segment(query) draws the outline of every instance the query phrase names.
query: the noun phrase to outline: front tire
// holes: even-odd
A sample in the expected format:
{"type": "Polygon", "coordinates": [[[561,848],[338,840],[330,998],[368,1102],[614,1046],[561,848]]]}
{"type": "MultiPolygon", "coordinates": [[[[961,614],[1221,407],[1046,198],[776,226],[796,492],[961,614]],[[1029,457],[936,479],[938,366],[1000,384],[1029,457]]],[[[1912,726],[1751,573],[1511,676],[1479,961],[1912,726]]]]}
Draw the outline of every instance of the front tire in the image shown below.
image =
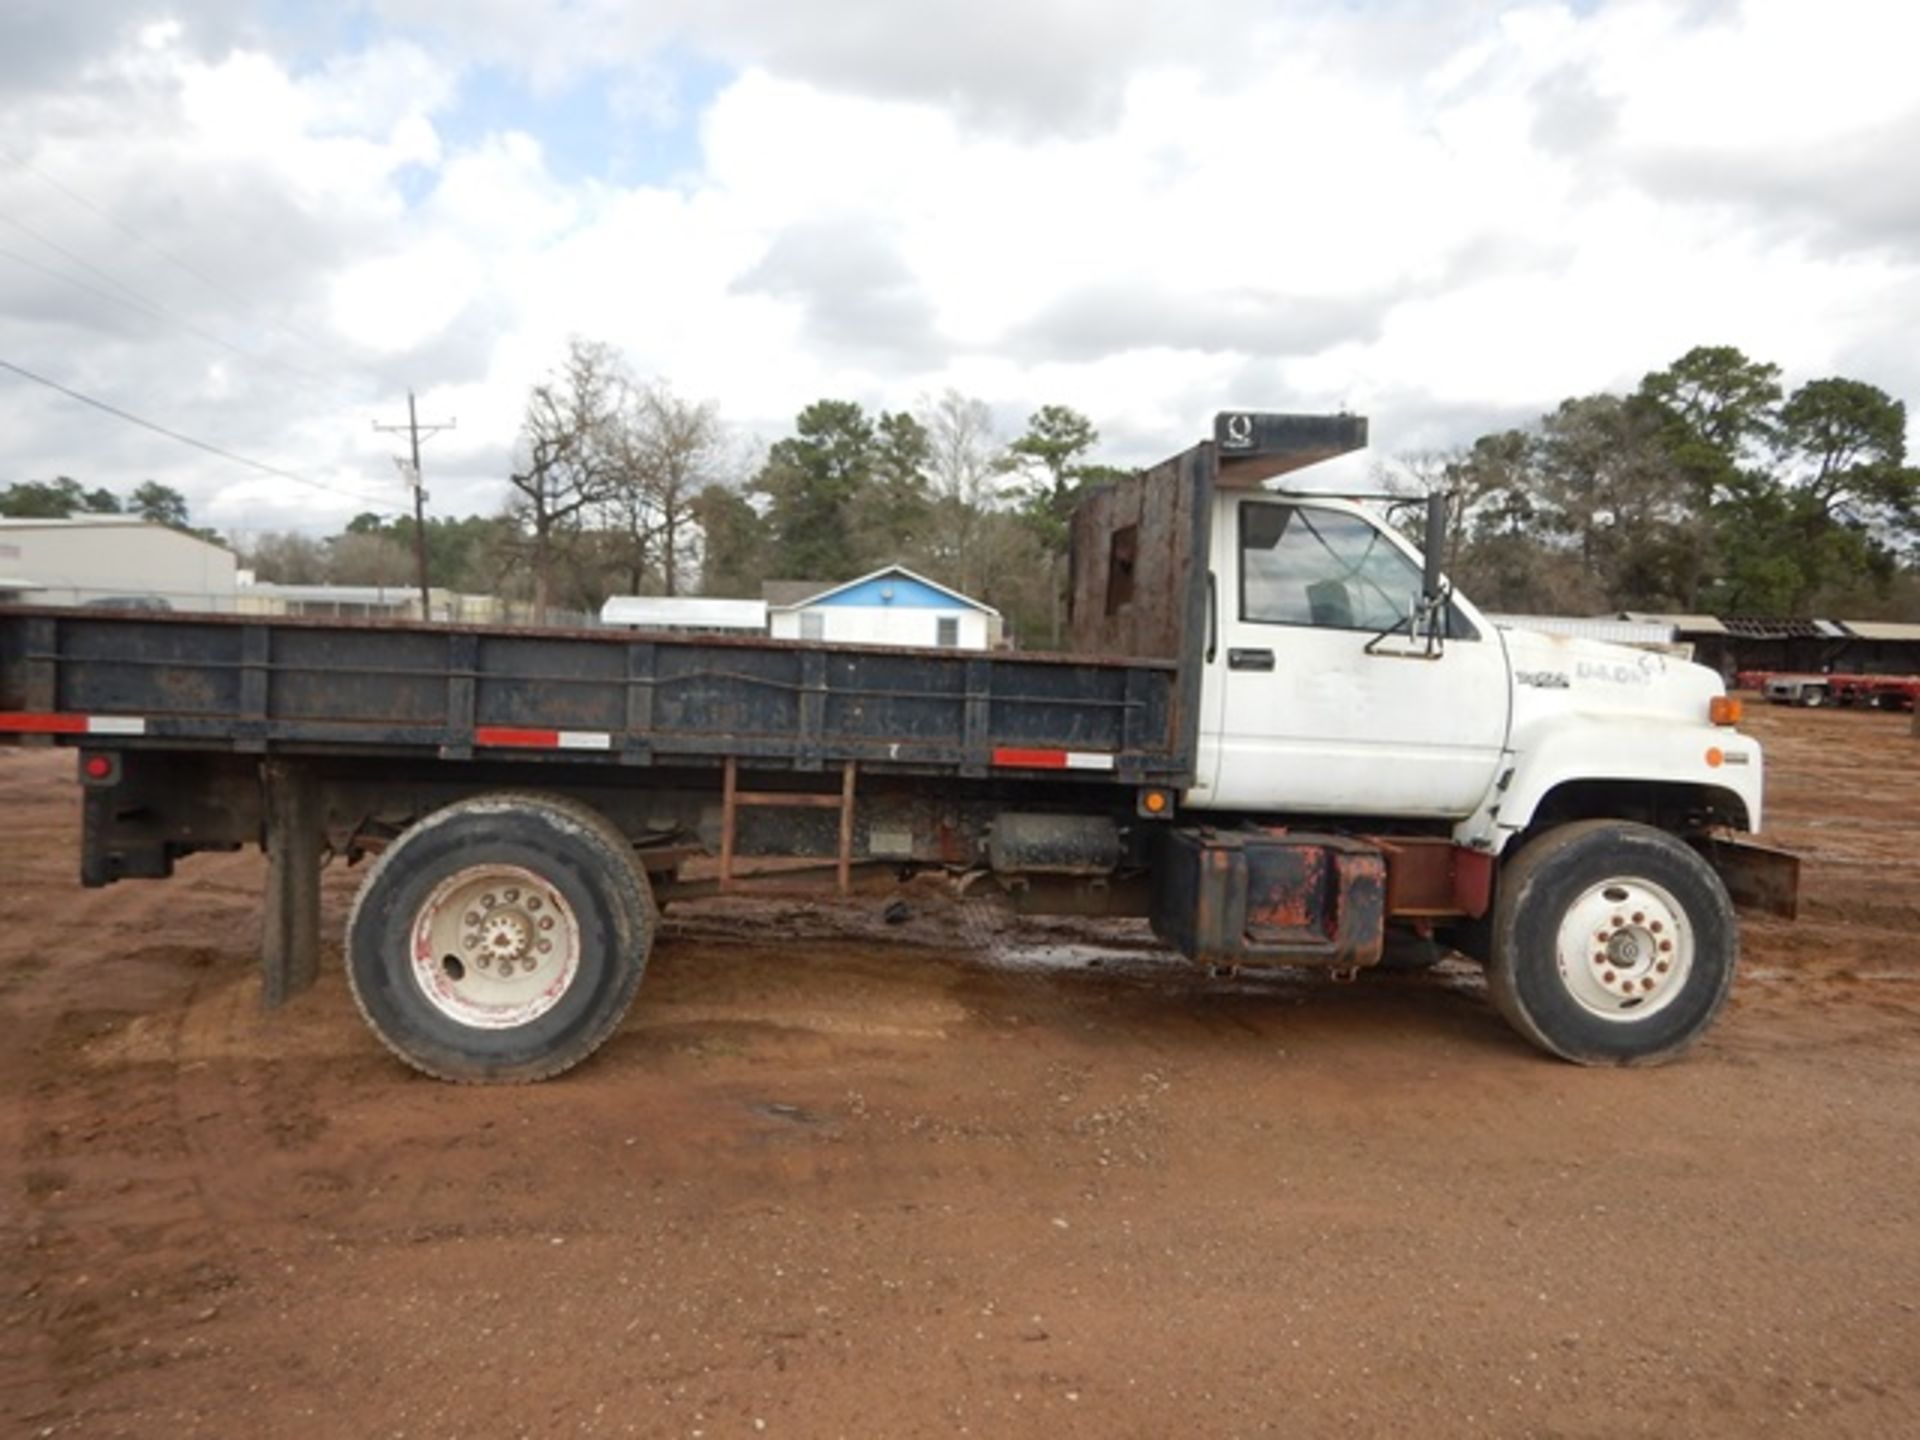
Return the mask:
{"type": "Polygon", "coordinates": [[[1586,1065],[1652,1064],[1673,1058],[1690,1046],[1716,1017],[1726,1000],[1737,964],[1738,932],[1733,909],[1720,879],[1695,851],[1671,835],[1644,825],[1612,821],[1583,821],[1562,826],[1529,843],[1503,870],[1492,930],[1487,983],[1496,1006],[1519,1033],[1547,1052],[1586,1065]]]}
{"type": "Polygon", "coordinates": [[[433,813],[404,832],[379,858],[359,892],[347,929],[347,970],[355,1000],[371,1028],[401,1060],[437,1078],[466,1083],[524,1083],[558,1074],[589,1056],[618,1027],[640,984],[656,925],[647,882],[630,845],[610,823],[586,807],[553,796],[505,794],[467,799],[433,813]]]}

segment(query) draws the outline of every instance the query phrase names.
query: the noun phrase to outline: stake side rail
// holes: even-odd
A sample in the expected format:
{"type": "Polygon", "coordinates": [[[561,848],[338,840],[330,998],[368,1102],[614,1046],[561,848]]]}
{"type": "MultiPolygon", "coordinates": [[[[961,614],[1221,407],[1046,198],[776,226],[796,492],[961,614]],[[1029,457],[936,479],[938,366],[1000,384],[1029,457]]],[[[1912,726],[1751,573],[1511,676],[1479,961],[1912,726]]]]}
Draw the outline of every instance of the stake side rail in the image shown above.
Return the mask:
{"type": "Polygon", "coordinates": [[[98,615],[75,610],[15,609],[0,614],[0,736],[41,735],[92,747],[329,754],[419,754],[451,762],[484,758],[635,766],[737,762],[802,772],[837,772],[851,762],[871,771],[977,776],[1070,771],[1078,781],[1181,786],[1192,779],[1194,737],[1173,661],[817,645],[703,636],[432,627],[201,615],[98,615]]]}

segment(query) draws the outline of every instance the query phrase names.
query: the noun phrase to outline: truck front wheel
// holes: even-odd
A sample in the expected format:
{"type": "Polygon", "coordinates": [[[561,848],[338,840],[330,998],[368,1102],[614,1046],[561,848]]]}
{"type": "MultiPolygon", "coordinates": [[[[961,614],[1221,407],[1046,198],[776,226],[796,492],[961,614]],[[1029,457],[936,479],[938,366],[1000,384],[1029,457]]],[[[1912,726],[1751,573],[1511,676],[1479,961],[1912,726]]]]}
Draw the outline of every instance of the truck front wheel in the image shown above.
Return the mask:
{"type": "Polygon", "coordinates": [[[355,1000],[374,1032],[404,1061],[437,1078],[472,1083],[528,1082],[557,1074],[590,1055],[617,1027],[639,986],[655,927],[648,886],[631,848],[613,826],[585,806],[543,795],[502,794],[459,801],[417,822],[384,851],[363,885],[348,924],[347,969],[355,1000]]]}
{"type": "Polygon", "coordinates": [[[1644,825],[1611,821],[1582,821],[1561,826],[1528,844],[1504,869],[1495,911],[1487,973],[1490,993],[1498,1009],[1521,1034],[1551,1054],[1585,1065],[1657,1064],[1682,1052],[1708,1027],[1725,1002],[1737,964],[1738,936],[1732,905],[1716,874],[1696,852],[1673,836],[1644,825]]]}

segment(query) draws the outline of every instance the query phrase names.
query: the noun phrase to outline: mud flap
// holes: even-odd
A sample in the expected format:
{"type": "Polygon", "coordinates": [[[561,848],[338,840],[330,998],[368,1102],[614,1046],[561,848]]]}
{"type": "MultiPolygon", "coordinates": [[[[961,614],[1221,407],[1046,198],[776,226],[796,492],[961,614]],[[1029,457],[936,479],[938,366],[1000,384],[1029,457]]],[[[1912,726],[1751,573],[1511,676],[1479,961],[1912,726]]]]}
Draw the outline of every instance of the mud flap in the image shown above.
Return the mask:
{"type": "Polygon", "coordinates": [[[1790,920],[1797,918],[1800,858],[1788,852],[1743,841],[1737,841],[1715,836],[1694,837],[1691,842],[1717,873],[1737,911],[1770,915],[1790,920]]]}

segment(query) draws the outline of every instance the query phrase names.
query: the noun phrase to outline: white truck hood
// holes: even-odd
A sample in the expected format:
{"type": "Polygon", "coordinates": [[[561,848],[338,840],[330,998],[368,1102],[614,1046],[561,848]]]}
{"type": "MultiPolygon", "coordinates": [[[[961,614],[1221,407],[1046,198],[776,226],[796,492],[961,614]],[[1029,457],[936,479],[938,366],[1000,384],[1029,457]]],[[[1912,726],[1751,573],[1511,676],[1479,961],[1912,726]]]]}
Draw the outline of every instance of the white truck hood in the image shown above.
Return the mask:
{"type": "Polygon", "coordinates": [[[1705,725],[1712,699],[1725,693],[1719,674],[1705,666],[1650,651],[1588,639],[1562,636],[1517,627],[1502,631],[1514,680],[1512,731],[1516,736],[1550,713],[1570,711],[1678,719],[1705,725]]]}
{"type": "Polygon", "coordinates": [[[1539,801],[1556,786],[1571,781],[1644,781],[1687,784],[1728,792],[1744,806],[1749,829],[1760,824],[1763,779],[1760,747],[1751,737],[1711,720],[1711,701],[1725,693],[1721,678],[1714,670],[1673,656],[1597,641],[1504,626],[1500,631],[1513,678],[1507,769],[1479,812],[1455,831],[1463,843],[1499,842],[1526,825],[1539,801]]]}

